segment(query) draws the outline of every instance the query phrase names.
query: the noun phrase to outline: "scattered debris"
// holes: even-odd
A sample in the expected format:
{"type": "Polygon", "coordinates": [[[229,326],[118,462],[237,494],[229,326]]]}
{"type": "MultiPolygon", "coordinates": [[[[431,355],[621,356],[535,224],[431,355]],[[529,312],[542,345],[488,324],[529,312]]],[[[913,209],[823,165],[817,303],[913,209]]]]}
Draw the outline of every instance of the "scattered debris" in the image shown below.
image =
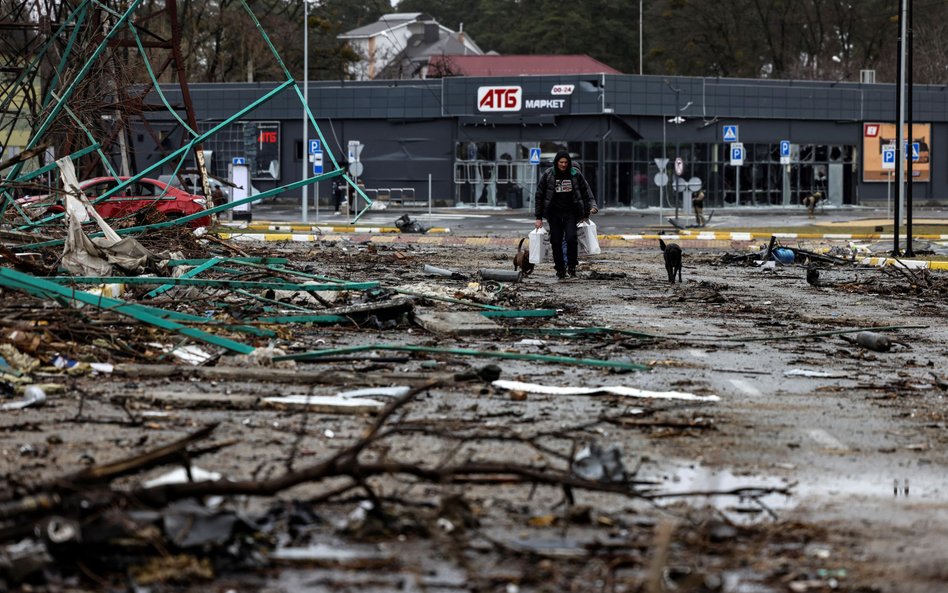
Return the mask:
{"type": "Polygon", "coordinates": [[[417,233],[419,234],[426,233],[428,229],[426,228],[417,221],[410,218],[407,212],[393,222],[397,229],[398,228],[401,233],[417,233]]]}

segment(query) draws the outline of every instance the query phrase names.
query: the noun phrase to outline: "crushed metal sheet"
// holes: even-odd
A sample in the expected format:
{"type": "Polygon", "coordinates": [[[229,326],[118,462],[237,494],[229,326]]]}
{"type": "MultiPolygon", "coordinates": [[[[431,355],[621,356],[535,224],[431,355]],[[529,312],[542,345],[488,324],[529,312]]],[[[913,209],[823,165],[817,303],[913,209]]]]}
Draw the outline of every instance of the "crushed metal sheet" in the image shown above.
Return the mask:
{"type": "Polygon", "coordinates": [[[659,392],[643,390],[631,387],[623,386],[575,387],[560,387],[505,380],[497,380],[491,383],[495,387],[506,390],[549,395],[589,395],[610,394],[628,397],[711,402],[721,401],[718,395],[710,395],[706,396],[683,392],[659,392]]]}
{"type": "Polygon", "coordinates": [[[178,359],[193,365],[201,365],[211,360],[215,355],[195,345],[181,345],[177,346],[173,345],[156,343],[149,343],[148,345],[173,356],[178,359]]]}

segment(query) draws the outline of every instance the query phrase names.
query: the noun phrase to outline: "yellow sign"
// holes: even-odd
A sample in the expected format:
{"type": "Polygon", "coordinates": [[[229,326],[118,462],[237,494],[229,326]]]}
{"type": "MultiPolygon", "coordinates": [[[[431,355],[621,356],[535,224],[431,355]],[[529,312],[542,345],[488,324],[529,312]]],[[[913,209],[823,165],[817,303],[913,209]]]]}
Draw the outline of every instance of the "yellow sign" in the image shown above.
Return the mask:
{"type": "MultiPolygon", "coordinates": [[[[895,147],[897,140],[897,126],[893,123],[864,123],[864,129],[862,146],[863,162],[863,182],[886,182],[895,178],[895,172],[891,169],[885,169],[882,165],[883,148],[887,146],[895,147]]],[[[931,124],[927,123],[921,124],[915,123],[913,127],[913,134],[903,136],[909,150],[917,154],[917,158],[913,159],[912,170],[912,180],[918,182],[929,182],[930,178],[931,124]]],[[[907,176],[907,165],[903,169],[907,176]]]]}

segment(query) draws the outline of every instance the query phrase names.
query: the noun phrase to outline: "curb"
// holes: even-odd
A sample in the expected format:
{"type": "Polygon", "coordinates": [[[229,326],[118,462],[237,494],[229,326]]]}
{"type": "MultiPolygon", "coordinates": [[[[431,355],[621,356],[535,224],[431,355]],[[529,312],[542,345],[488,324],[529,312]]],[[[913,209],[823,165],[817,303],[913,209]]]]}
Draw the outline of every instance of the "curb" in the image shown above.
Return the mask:
{"type": "MultiPolygon", "coordinates": [[[[400,229],[394,226],[388,227],[340,225],[326,225],[295,223],[262,222],[242,224],[226,225],[222,227],[235,234],[246,230],[267,233],[287,233],[291,234],[300,233],[401,233],[400,229]]],[[[444,227],[433,227],[426,230],[427,233],[450,233],[450,228],[444,227]]]]}
{"type": "MultiPolygon", "coordinates": [[[[655,239],[660,237],[664,239],[713,240],[748,241],[763,239],[768,239],[772,236],[781,239],[870,240],[889,240],[894,239],[894,234],[872,233],[859,234],[817,233],[776,233],[731,231],[733,232],[694,232],[683,231],[676,233],[665,233],[660,235],[655,233],[645,234],[634,234],[606,235],[610,238],[620,238],[626,240],[655,239]]],[[[913,240],[948,240],[948,234],[924,234],[922,235],[913,235],[913,240]]]]}
{"type": "Polygon", "coordinates": [[[860,264],[884,267],[890,266],[897,267],[902,267],[908,269],[919,269],[948,270],[948,262],[942,261],[912,260],[876,257],[868,257],[860,260],[860,264]]]}

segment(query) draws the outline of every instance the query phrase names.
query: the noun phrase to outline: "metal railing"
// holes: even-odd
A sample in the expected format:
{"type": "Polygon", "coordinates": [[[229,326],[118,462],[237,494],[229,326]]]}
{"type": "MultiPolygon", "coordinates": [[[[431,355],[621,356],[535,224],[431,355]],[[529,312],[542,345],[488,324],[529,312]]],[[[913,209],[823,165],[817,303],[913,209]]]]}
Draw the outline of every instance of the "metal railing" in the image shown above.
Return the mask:
{"type": "Polygon", "coordinates": [[[416,195],[414,187],[404,187],[402,188],[364,188],[364,192],[374,201],[380,201],[387,204],[394,205],[403,205],[416,202],[416,195]]]}

